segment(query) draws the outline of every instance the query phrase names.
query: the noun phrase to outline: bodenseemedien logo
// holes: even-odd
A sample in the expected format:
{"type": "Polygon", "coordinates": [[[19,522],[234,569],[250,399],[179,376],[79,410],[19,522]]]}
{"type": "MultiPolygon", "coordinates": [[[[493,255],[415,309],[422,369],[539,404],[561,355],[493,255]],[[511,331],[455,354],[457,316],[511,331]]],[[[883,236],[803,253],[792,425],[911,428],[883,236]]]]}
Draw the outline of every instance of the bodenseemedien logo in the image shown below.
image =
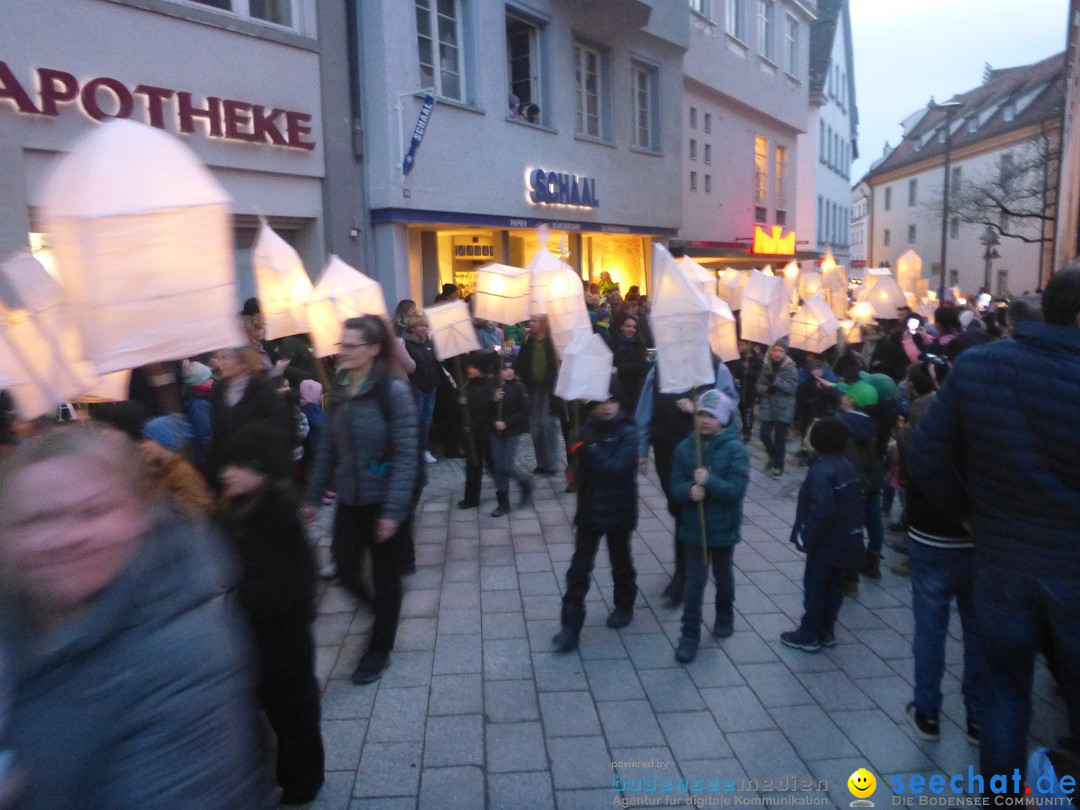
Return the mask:
{"type": "Polygon", "coordinates": [[[864,768],[860,768],[851,774],[847,782],[849,791],[856,798],[848,805],[853,808],[860,807],[875,807],[874,803],[868,799],[875,791],[877,784],[875,774],[864,768]]]}

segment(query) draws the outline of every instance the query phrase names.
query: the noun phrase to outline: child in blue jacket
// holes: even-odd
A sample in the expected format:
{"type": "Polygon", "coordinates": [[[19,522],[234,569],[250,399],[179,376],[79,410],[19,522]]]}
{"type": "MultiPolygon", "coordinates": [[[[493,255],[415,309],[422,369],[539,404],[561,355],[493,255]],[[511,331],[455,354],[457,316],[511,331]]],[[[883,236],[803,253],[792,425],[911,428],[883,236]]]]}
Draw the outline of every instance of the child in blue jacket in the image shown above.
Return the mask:
{"type": "Polygon", "coordinates": [[[840,420],[831,418],[817,421],[810,431],[810,442],[815,454],[799,493],[796,517],[791,538],[796,547],[807,555],[804,577],[804,616],[798,629],[781,633],[781,640],[786,646],[812,653],[820,652],[822,646],[830,647],[836,645],[834,626],[843,600],[845,576],[859,569],[864,560],[862,488],[858,471],[843,454],[850,432],[840,420]]]}

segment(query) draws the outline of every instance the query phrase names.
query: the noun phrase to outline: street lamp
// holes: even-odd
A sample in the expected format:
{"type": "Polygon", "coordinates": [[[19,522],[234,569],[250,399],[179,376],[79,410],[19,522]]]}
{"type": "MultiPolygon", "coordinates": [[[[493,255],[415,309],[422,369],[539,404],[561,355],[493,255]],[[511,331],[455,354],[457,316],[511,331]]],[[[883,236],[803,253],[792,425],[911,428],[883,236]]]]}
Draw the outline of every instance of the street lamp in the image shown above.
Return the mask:
{"type": "Polygon", "coordinates": [[[951,162],[951,125],[953,116],[957,109],[963,106],[962,102],[956,101],[949,101],[933,105],[934,109],[944,110],[945,117],[944,126],[944,168],[943,207],[941,231],[939,300],[945,301],[947,242],[947,237],[949,214],[951,162]]]}
{"type": "Polygon", "coordinates": [[[988,225],[979,240],[985,248],[983,257],[985,261],[984,292],[989,293],[991,289],[991,268],[993,260],[1001,256],[996,250],[996,246],[1001,244],[997,234],[992,227],[988,225]]]}

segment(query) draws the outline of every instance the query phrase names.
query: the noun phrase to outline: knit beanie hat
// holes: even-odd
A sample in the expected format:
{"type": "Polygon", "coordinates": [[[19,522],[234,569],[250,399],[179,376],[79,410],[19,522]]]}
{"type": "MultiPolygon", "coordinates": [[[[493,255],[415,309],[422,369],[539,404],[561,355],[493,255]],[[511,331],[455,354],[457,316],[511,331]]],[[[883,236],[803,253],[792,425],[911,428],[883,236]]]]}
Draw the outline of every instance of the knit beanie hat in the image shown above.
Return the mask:
{"type": "Polygon", "coordinates": [[[223,466],[235,466],[244,467],[264,475],[272,481],[287,479],[289,475],[288,454],[282,433],[262,424],[254,423],[240,428],[225,445],[223,456],[223,466]]]}
{"type": "Polygon", "coordinates": [[[212,376],[212,370],[204,364],[196,361],[190,361],[184,364],[183,382],[188,385],[195,387],[199,386],[208,381],[212,376]]]}
{"type": "Polygon", "coordinates": [[[837,389],[847,394],[855,406],[859,408],[866,408],[877,404],[879,399],[877,390],[869,382],[861,381],[850,384],[837,384],[837,389]]]}
{"type": "Polygon", "coordinates": [[[148,420],[144,425],[142,431],[144,437],[153,441],[166,449],[174,452],[181,453],[185,451],[192,438],[192,431],[188,421],[182,414],[171,414],[166,416],[158,417],[148,420]]]}
{"type": "Polygon", "coordinates": [[[816,421],[810,430],[809,439],[812,448],[821,454],[842,452],[847,442],[849,432],[845,425],[836,418],[828,418],[816,421]]]}
{"type": "Polygon", "coordinates": [[[897,388],[895,381],[888,375],[881,373],[875,373],[871,374],[861,370],[859,375],[859,379],[873,386],[878,396],[878,402],[883,402],[894,398],[896,394],[897,388]]]}
{"type": "Polygon", "coordinates": [[[723,425],[728,423],[735,408],[735,402],[729,397],[716,389],[710,389],[701,394],[697,402],[697,412],[709,413],[723,425]]]}
{"type": "Polygon", "coordinates": [[[301,405],[319,404],[321,400],[323,389],[320,383],[311,379],[306,379],[300,382],[299,387],[300,401],[301,405]]]}

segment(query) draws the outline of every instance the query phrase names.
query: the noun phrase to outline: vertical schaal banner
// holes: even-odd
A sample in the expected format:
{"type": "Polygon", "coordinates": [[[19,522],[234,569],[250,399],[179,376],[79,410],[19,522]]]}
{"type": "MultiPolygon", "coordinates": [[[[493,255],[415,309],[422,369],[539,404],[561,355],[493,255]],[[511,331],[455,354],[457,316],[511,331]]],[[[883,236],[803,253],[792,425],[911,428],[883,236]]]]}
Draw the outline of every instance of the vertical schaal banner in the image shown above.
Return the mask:
{"type": "Polygon", "coordinates": [[[435,97],[429,93],[424,99],[412,137],[408,151],[404,158],[402,165],[402,175],[408,175],[414,164],[416,152],[423,138],[428,121],[435,102],[435,97]]]}

